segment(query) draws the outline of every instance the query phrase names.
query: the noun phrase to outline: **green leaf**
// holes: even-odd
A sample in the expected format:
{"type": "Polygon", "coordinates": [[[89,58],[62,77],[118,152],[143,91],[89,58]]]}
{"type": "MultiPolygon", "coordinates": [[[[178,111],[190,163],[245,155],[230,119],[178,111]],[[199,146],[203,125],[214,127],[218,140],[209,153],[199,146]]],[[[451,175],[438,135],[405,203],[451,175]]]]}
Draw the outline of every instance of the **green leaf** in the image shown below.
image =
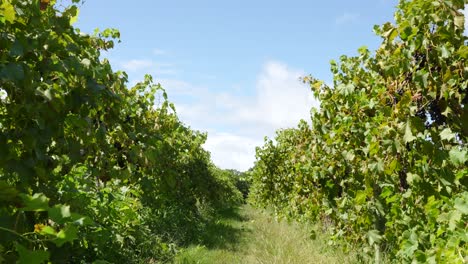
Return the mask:
{"type": "Polygon", "coordinates": [[[442,46],[441,49],[441,57],[444,58],[448,58],[450,56],[450,52],[447,48],[446,46],[442,46]]]}
{"type": "Polygon", "coordinates": [[[455,165],[456,166],[464,165],[468,158],[467,151],[468,150],[460,150],[457,148],[452,148],[449,152],[450,159],[451,163],[455,165]]]}
{"type": "Polygon", "coordinates": [[[47,89],[44,92],[41,88],[37,88],[35,91],[35,94],[42,97],[47,101],[51,101],[53,98],[52,91],[51,93],[52,89],[51,88],[47,89]]]}
{"type": "Polygon", "coordinates": [[[454,203],[454,207],[460,212],[463,214],[468,214],[468,193],[465,192],[465,194],[464,198],[456,198],[454,203]]]}
{"type": "Polygon", "coordinates": [[[94,223],[89,217],[83,216],[79,214],[75,213],[71,213],[71,219],[73,222],[74,223],[78,225],[93,225],[94,223]]]}
{"type": "Polygon", "coordinates": [[[64,219],[69,218],[71,215],[70,211],[70,207],[66,205],[62,205],[58,204],[48,210],[49,216],[49,218],[58,223],[61,224],[65,222],[64,219]]]}
{"type": "Polygon", "coordinates": [[[459,28],[459,29],[463,29],[465,20],[463,15],[456,15],[454,19],[455,26],[459,28]]]}
{"type": "Polygon", "coordinates": [[[393,159],[388,165],[385,169],[385,173],[388,175],[389,175],[393,174],[395,170],[399,167],[398,161],[397,159],[393,159]]]}
{"type": "Polygon", "coordinates": [[[392,28],[386,32],[385,35],[386,36],[388,41],[391,42],[398,36],[398,30],[397,32],[396,28],[392,28]]]}
{"type": "Polygon", "coordinates": [[[415,135],[414,137],[411,131],[410,122],[411,121],[407,121],[405,131],[404,137],[403,138],[405,143],[408,143],[414,141],[416,139],[415,135]]]}
{"type": "Polygon", "coordinates": [[[404,240],[401,246],[401,250],[403,254],[409,257],[413,256],[414,253],[417,249],[419,244],[417,235],[414,230],[409,231],[411,232],[408,238],[404,240]]]}
{"type": "Polygon", "coordinates": [[[79,9],[75,6],[72,6],[70,10],[71,17],[70,18],[70,25],[73,25],[77,21],[79,13],[79,9]]]}
{"type": "Polygon", "coordinates": [[[427,215],[431,217],[436,218],[439,216],[440,212],[439,207],[441,203],[440,201],[436,200],[434,196],[430,196],[427,201],[426,205],[424,207],[427,215]]]}
{"type": "Polygon", "coordinates": [[[378,244],[381,240],[382,236],[380,235],[378,230],[370,230],[367,235],[368,237],[369,244],[372,246],[375,242],[376,243],[378,244]]]}
{"type": "Polygon", "coordinates": [[[421,86],[419,87],[426,88],[428,85],[428,81],[429,73],[423,70],[416,72],[415,77],[415,81],[421,86]]]}
{"type": "Polygon", "coordinates": [[[449,219],[449,230],[455,230],[456,226],[460,223],[462,216],[461,212],[459,211],[453,210],[455,211],[451,211],[448,215],[449,219]]]}
{"type": "Polygon", "coordinates": [[[349,95],[350,94],[355,90],[355,86],[351,83],[347,83],[349,84],[341,84],[337,86],[337,90],[341,93],[345,95],[349,95]]]}
{"type": "Polygon", "coordinates": [[[443,140],[452,141],[450,140],[455,139],[455,132],[454,134],[450,128],[445,128],[440,134],[441,139],[443,140]]]}
{"type": "Polygon", "coordinates": [[[32,196],[24,194],[19,194],[23,201],[24,205],[24,207],[20,210],[27,211],[45,211],[49,209],[48,202],[49,202],[49,198],[47,198],[44,194],[40,193],[37,193],[32,196]]]}
{"type": "Polygon", "coordinates": [[[57,235],[57,239],[53,240],[54,243],[59,247],[60,247],[65,243],[70,242],[76,239],[78,230],[77,227],[71,224],[68,224],[64,229],[60,230],[58,234],[57,235]]]}
{"type": "Polygon", "coordinates": [[[461,46],[457,52],[458,55],[461,55],[459,56],[466,59],[467,57],[468,59],[468,46],[462,45],[464,46],[461,46]]]}
{"type": "Polygon", "coordinates": [[[413,34],[412,33],[412,27],[406,24],[407,25],[402,25],[398,28],[399,30],[400,38],[405,41],[408,39],[409,35],[413,34]]]}
{"type": "Polygon", "coordinates": [[[413,184],[412,183],[417,181],[421,179],[419,175],[411,173],[407,173],[407,181],[409,184],[413,184]]]}
{"type": "Polygon", "coordinates": [[[364,191],[358,191],[355,198],[355,204],[360,205],[360,204],[364,204],[366,202],[367,196],[366,192],[364,191]]]}
{"type": "Polygon", "coordinates": [[[17,263],[22,264],[40,264],[46,262],[49,258],[49,252],[41,250],[37,250],[31,251],[19,244],[17,242],[15,246],[19,256],[19,259],[17,263]]]}
{"type": "Polygon", "coordinates": [[[45,226],[40,230],[40,234],[45,235],[49,235],[56,236],[57,234],[57,232],[50,226],[45,226]]]}
{"type": "Polygon", "coordinates": [[[8,1],[4,1],[0,7],[2,10],[0,14],[2,14],[8,22],[12,23],[14,22],[16,17],[16,13],[13,5],[8,1]]]}

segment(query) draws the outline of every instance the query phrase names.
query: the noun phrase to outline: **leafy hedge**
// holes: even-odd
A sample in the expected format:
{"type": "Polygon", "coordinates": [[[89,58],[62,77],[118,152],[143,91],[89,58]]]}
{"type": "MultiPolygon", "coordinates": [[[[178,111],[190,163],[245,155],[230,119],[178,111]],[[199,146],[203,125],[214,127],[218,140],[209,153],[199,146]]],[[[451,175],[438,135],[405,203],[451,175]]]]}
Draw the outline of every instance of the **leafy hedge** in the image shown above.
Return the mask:
{"type": "Polygon", "coordinates": [[[396,24],[387,23],[374,28],[376,34],[382,37],[382,45],[373,53],[363,46],[355,57],[341,56],[339,63],[332,61],[331,68],[334,78],[332,87],[310,76],[303,79],[310,84],[314,94],[321,101],[320,110],[312,110],[311,126],[303,121],[298,128],[278,131],[275,142],[268,140],[263,147],[257,149],[257,161],[252,175],[253,179],[252,196],[259,206],[273,205],[281,215],[320,221],[330,226],[335,239],[342,238],[354,244],[364,244],[364,255],[379,261],[383,252],[394,262],[465,263],[468,259],[468,94],[467,39],[464,35],[464,17],[461,11],[468,2],[463,0],[441,1],[425,0],[411,1],[401,0],[395,14],[396,24]]]}
{"type": "Polygon", "coordinates": [[[221,175],[220,170],[211,163],[209,153],[202,148],[207,135],[192,130],[179,121],[174,106],[168,101],[165,91],[148,76],[134,87],[128,88],[126,72],[114,72],[106,59],[100,60],[100,51],[112,48],[119,35],[118,30],[110,29],[89,35],[72,26],[78,11],[76,0],[71,5],[57,9],[53,1],[21,0],[5,0],[0,3],[0,165],[0,262],[41,263],[48,261],[55,263],[102,262],[131,263],[164,260],[171,257],[175,245],[189,241],[203,228],[204,214],[222,207],[236,205],[243,198],[234,185],[234,179],[221,175]]]}

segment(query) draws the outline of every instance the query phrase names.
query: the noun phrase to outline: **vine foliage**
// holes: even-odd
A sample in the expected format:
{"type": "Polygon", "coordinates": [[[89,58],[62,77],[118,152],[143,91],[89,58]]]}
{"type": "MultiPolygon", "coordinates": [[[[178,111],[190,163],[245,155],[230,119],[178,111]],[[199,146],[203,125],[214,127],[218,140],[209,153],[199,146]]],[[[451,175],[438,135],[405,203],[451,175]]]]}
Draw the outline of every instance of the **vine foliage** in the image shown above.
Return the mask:
{"type": "Polygon", "coordinates": [[[332,87],[310,76],[304,78],[321,104],[319,110],[312,110],[311,125],[301,122],[297,128],[278,131],[275,141],[267,140],[264,146],[257,149],[257,161],[252,173],[253,183],[251,195],[258,205],[275,207],[278,214],[289,217],[320,221],[329,227],[335,239],[345,240],[351,243],[364,245],[364,255],[379,261],[383,252],[396,262],[461,263],[468,261],[468,106],[468,69],[466,63],[468,55],[467,39],[463,34],[465,20],[462,11],[467,2],[462,0],[443,1],[425,0],[411,1],[401,0],[395,14],[396,24],[387,23],[374,28],[376,34],[382,38],[382,43],[374,54],[365,47],[359,48],[357,56],[341,56],[339,62],[331,61],[331,69],[334,78],[332,87]]]}
{"type": "Polygon", "coordinates": [[[53,263],[129,263],[167,260],[174,253],[174,246],[186,243],[202,230],[207,212],[242,202],[242,195],[235,187],[235,179],[214,166],[210,160],[210,154],[202,148],[207,135],[194,131],[178,120],[175,108],[168,100],[165,90],[148,75],[133,87],[127,87],[128,78],[125,72],[113,71],[108,60],[101,58],[101,51],[111,49],[120,36],[117,30],[109,29],[89,35],[74,27],[80,1],[74,0],[67,6],[58,8],[55,1],[35,0],[3,0],[0,7],[0,262],[41,263],[49,261],[53,263]]]}

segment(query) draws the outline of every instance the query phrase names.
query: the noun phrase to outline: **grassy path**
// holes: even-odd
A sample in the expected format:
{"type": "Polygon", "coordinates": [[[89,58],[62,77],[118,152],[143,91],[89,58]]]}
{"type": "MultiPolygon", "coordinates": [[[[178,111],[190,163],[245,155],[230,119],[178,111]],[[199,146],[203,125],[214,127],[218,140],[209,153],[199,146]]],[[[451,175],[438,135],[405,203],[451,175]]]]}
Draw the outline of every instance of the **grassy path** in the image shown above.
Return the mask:
{"type": "Polygon", "coordinates": [[[181,251],[176,258],[176,263],[185,264],[198,263],[202,264],[209,263],[266,263],[270,264],[291,263],[338,263],[342,264],[350,262],[350,257],[337,250],[326,250],[327,241],[322,237],[318,236],[315,240],[309,239],[309,233],[304,227],[300,228],[298,224],[283,222],[276,222],[272,216],[246,205],[237,210],[226,212],[211,226],[203,236],[201,244],[191,246],[181,251]]]}

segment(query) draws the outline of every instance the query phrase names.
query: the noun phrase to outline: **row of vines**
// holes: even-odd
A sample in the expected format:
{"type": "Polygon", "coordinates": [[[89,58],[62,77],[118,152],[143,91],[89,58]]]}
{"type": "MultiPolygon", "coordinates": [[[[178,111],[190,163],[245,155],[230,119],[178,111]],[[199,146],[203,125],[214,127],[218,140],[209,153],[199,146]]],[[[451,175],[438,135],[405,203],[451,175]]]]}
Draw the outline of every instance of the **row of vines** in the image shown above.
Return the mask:
{"type": "Polygon", "coordinates": [[[79,0],[67,5],[41,0],[2,0],[0,4],[0,262],[13,263],[132,263],[165,261],[171,257],[176,246],[194,240],[203,229],[205,221],[219,208],[224,208],[241,202],[242,194],[235,186],[233,173],[216,168],[211,162],[209,153],[202,148],[207,135],[192,130],[179,121],[174,107],[167,99],[166,92],[148,76],[133,87],[127,87],[127,76],[125,72],[113,71],[108,60],[100,58],[101,52],[112,48],[119,35],[117,30],[109,29],[89,35],[72,26],[78,12],[79,0]]]}
{"type": "Polygon", "coordinates": [[[464,18],[462,10],[468,2],[464,0],[400,0],[395,16],[395,24],[389,23],[373,28],[383,42],[375,53],[362,46],[355,57],[341,56],[339,63],[332,61],[333,85],[328,85],[310,76],[304,78],[321,104],[319,110],[312,110],[310,124],[302,120],[297,128],[280,130],[274,140],[266,140],[265,145],[257,149],[257,160],[252,173],[252,198],[259,206],[273,206],[279,216],[320,222],[332,232],[332,242],[344,245],[362,245],[360,257],[367,262],[385,259],[399,263],[468,263],[468,68],[467,61],[468,55],[467,38],[464,34],[464,18]]]}

